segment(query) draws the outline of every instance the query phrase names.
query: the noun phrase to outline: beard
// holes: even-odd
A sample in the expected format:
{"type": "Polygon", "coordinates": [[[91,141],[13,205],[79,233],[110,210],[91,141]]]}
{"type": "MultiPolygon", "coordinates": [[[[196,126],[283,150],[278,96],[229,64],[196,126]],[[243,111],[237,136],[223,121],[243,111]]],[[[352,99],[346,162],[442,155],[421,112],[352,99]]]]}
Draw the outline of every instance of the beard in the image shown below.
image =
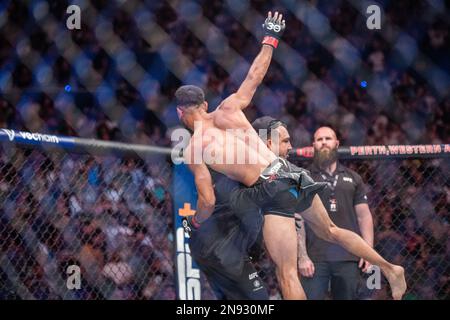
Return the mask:
{"type": "Polygon", "coordinates": [[[314,154],[313,160],[316,165],[320,168],[323,169],[328,167],[337,160],[338,156],[337,147],[336,147],[332,149],[327,149],[319,150],[315,149],[314,154]]]}

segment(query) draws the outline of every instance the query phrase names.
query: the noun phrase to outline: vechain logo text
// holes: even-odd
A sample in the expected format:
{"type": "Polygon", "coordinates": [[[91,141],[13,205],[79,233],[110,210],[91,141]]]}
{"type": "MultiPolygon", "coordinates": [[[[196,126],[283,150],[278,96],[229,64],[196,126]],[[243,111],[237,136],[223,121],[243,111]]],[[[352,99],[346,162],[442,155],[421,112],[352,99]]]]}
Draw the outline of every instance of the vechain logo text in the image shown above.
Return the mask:
{"type": "Polygon", "coordinates": [[[9,141],[13,141],[16,137],[19,137],[26,140],[31,140],[40,142],[43,141],[43,142],[58,143],[60,142],[58,137],[54,135],[49,135],[37,133],[33,133],[20,131],[16,132],[14,130],[6,129],[1,129],[8,137],[9,141]]]}
{"type": "Polygon", "coordinates": [[[55,143],[59,143],[59,140],[57,136],[52,135],[48,135],[36,133],[24,132],[19,132],[19,135],[24,139],[39,141],[50,142],[55,143]]]}
{"type": "Polygon", "coordinates": [[[3,129],[1,130],[7,134],[10,141],[13,141],[15,136],[15,132],[13,130],[3,129]]]}

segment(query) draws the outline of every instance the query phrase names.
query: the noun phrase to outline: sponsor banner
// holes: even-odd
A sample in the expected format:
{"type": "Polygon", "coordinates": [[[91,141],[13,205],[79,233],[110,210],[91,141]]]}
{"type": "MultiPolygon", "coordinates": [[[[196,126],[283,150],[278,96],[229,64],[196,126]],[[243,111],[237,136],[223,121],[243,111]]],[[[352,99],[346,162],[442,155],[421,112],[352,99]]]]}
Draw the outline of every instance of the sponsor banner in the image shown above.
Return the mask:
{"type": "Polygon", "coordinates": [[[300,157],[309,158],[313,158],[314,154],[314,148],[312,147],[305,147],[301,148],[297,148],[295,151],[295,154],[300,157]]]}
{"type": "Polygon", "coordinates": [[[49,146],[56,146],[69,149],[73,148],[75,144],[74,142],[74,138],[70,137],[64,137],[53,135],[44,134],[21,131],[17,131],[9,129],[0,129],[0,141],[7,141],[22,144],[36,145],[49,146]]]}
{"type": "Polygon", "coordinates": [[[194,215],[197,201],[197,194],[193,175],[185,164],[174,165],[173,180],[173,201],[174,207],[175,249],[176,274],[177,282],[177,291],[178,299],[183,300],[201,300],[201,294],[200,271],[197,265],[193,260],[190,253],[189,242],[189,237],[184,231],[182,224],[182,218],[186,216],[194,215]]]}
{"type": "MultiPolygon", "coordinates": [[[[450,157],[450,144],[430,144],[426,145],[383,145],[361,146],[339,147],[338,149],[339,159],[370,159],[412,158],[450,157]]],[[[314,154],[314,148],[312,147],[295,148],[290,154],[304,160],[313,158],[314,154]]]]}
{"type": "Polygon", "coordinates": [[[450,154],[450,144],[444,144],[442,145],[438,144],[430,145],[391,145],[383,146],[385,145],[375,146],[353,146],[349,147],[351,156],[375,156],[379,155],[386,156],[395,156],[418,155],[431,155],[450,154]]]}

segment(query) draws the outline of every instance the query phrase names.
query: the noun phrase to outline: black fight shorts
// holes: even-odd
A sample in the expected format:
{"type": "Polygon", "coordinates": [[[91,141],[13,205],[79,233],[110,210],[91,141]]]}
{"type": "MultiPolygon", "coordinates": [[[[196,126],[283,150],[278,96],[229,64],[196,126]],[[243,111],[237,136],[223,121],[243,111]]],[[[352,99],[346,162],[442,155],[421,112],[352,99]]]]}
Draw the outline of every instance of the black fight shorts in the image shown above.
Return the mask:
{"type": "Polygon", "coordinates": [[[310,207],[314,196],[326,187],[326,183],[320,182],[315,182],[311,177],[309,171],[296,166],[283,159],[279,158],[262,172],[259,179],[252,187],[236,189],[230,194],[230,206],[237,216],[244,217],[257,214],[273,214],[293,218],[296,212],[301,212],[310,207]]]}

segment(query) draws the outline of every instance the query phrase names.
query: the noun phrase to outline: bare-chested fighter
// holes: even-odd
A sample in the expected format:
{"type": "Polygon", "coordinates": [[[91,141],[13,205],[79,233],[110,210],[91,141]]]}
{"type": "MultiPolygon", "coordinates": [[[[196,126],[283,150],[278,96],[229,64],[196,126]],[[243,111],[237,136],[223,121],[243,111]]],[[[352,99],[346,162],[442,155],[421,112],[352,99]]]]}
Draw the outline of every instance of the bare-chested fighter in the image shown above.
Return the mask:
{"type": "Polygon", "coordinates": [[[380,267],[390,284],[393,298],[400,300],[406,289],[403,267],[390,264],[377,253],[359,236],[352,232],[338,227],[331,222],[317,193],[322,187],[314,182],[305,171],[276,156],[259,137],[245,116],[243,111],[250,103],[257,88],[261,83],[268,69],[272,57],[273,49],[277,47],[278,40],[285,27],[282,15],[275,12],[274,17],[270,12],[263,26],[266,32],[261,51],[253,62],[245,79],[237,91],[222,101],[215,111],[209,113],[202,89],[194,86],[181,86],[176,93],[178,115],[183,124],[194,133],[184,153],[185,160],[194,174],[198,195],[197,212],[189,222],[190,228],[201,228],[201,224],[207,220],[214,209],[215,202],[214,189],[208,167],[246,186],[248,188],[235,188],[230,195],[230,206],[236,215],[240,217],[244,225],[261,212],[265,214],[263,232],[264,241],[276,266],[276,270],[284,299],[305,299],[298,277],[296,259],[297,253],[296,234],[294,214],[300,207],[304,218],[313,226],[313,230],[323,239],[338,243],[352,253],[380,267]],[[245,156],[243,162],[238,162],[240,154],[245,156]],[[238,130],[247,132],[244,139],[238,130]],[[307,208],[301,207],[304,203],[312,204],[307,208]],[[212,154],[214,162],[210,160],[212,154]]]}

